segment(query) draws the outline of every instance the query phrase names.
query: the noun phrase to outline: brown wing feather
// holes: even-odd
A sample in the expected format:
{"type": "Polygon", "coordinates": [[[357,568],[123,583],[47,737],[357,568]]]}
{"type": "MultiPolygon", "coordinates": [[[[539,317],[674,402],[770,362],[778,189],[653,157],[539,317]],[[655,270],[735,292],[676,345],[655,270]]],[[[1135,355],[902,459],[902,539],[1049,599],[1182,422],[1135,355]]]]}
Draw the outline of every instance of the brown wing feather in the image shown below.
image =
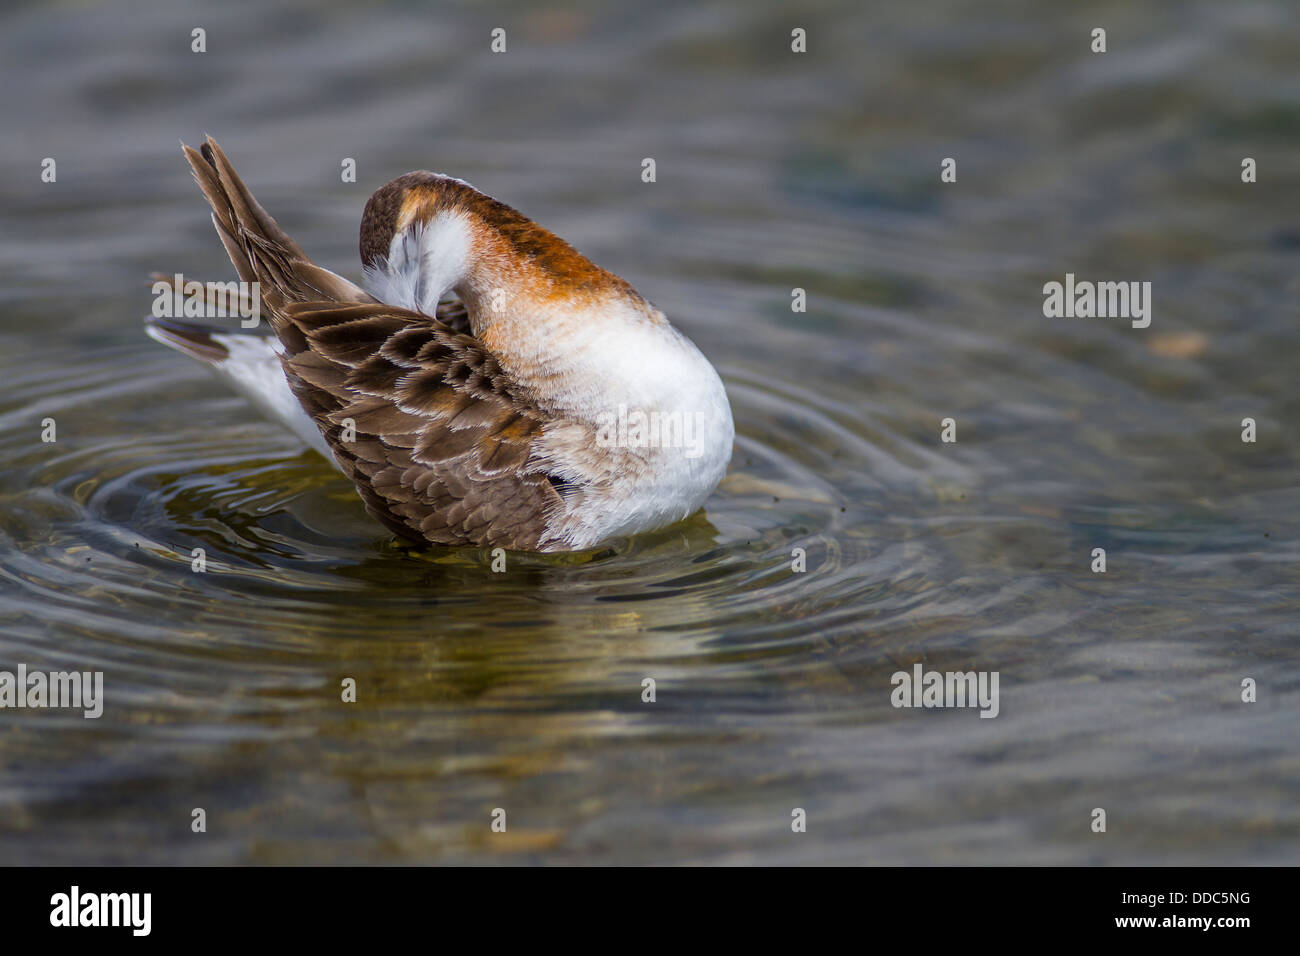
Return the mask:
{"type": "Polygon", "coordinates": [[[345,473],[356,483],[370,511],[393,530],[409,538],[447,545],[490,545],[526,550],[543,548],[546,523],[562,501],[543,471],[529,467],[533,441],[541,434],[543,421],[476,338],[454,332],[421,314],[379,304],[362,306],[329,302],[305,302],[285,305],[284,318],[305,338],[307,349],[282,359],[292,388],[316,419],[345,473]]]}
{"type": "Polygon", "coordinates": [[[345,474],[354,481],[369,511],[393,531],[413,540],[445,545],[491,545],[523,550],[545,550],[545,527],[563,503],[544,471],[530,465],[533,444],[542,432],[543,418],[482,343],[470,335],[463,304],[455,301],[440,303],[437,318],[380,303],[349,281],[315,265],[253,198],[219,147],[210,137],[200,151],[184,148],[195,177],[213,209],[214,224],[242,280],[259,283],[263,306],[286,350],[281,361],[294,394],[321,429],[345,474]]]}

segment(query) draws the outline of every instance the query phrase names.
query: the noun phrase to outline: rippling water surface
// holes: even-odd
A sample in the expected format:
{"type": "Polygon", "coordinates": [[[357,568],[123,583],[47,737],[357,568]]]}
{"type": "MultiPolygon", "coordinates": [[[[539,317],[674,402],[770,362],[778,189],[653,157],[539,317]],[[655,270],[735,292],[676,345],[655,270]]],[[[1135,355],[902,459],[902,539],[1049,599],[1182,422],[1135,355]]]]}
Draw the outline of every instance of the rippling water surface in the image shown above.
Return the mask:
{"type": "Polygon", "coordinates": [[[1287,3],[925,4],[887,4],[575,6],[549,13],[525,4],[265,11],[259,3],[17,7],[0,19],[0,162],[0,668],[103,670],[107,704],[98,721],[67,710],[0,710],[0,862],[553,862],[1156,863],[1293,862],[1300,839],[1296,322],[1300,94],[1294,12],[1287,3]],[[715,360],[731,396],[738,432],[730,474],[701,516],[579,556],[515,556],[495,575],[487,552],[403,550],[365,514],[351,486],[185,359],[143,336],[151,270],[227,279],[231,272],[176,143],[216,135],[263,203],[319,262],[356,277],[356,226],[368,192],[412,167],[445,170],[520,208],[638,286],[715,360]],[[1153,324],[1043,318],[1041,286],[1065,275],[1154,283],[1153,324]],[[927,669],[998,671],[1000,716],[892,708],[890,676],[919,662],[927,669]],[[792,27],[808,29],[808,54],[788,52],[792,27]],[[1108,28],[1109,53],[1087,51],[1096,25],[1108,28]],[[939,160],[957,158],[958,182],[940,184],[939,160]],[[489,30],[507,29],[507,54],[489,53],[489,30]],[[1258,160],[1259,182],[1240,183],[1242,157],[1258,160]],[[190,52],[192,27],[207,29],[208,53],[190,52]],[[357,159],[358,183],[340,183],[342,158],[357,159]],[[42,158],[57,159],[57,183],[39,182],[42,158]],[[192,808],[207,810],[207,834],[190,833],[192,808]],[[1093,807],[1107,808],[1108,832],[1090,832],[1093,807]],[[656,158],[657,183],[640,182],[642,158],[656,158]],[[807,833],[790,832],[794,807],[808,811],[807,833]],[[807,290],[807,313],[790,311],[792,288],[807,290]],[[1242,418],[1258,422],[1258,442],[1240,441],[1242,418]],[[493,808],[507,810],[507,832],[489,831],[493,808]],[[358,684],[357,703],[340,703],[340,681],[358,684]],[[1240,702],[1245,677],[1258,682],[1258,702],[1240,702]],[[1089,571],[1096,547],[1107,550],[1106,574],[1089,571]],[[643,678],[657,681],[657,702],[641,702],[643,678]]]}

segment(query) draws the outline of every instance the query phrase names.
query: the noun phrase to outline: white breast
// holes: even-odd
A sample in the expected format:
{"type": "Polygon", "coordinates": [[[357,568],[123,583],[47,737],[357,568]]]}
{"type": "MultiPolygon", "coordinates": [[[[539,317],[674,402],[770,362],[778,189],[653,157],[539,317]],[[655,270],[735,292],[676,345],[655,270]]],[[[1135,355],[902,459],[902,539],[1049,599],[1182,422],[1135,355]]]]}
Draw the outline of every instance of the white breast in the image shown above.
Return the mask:
{"type": "Polygon", "coordinates": [[[393,235],[387,261],[366,270],[366,289],[381,301],[433,315],[442,296],[464,284],[502,289],[504,308],[495,314],[482,313],[473,295],[464,298],[476,333],[490,323],[507,322],[509,348],[495,356],[505,370],[533,392],[539,408],[551,418],[533,452],[533,464],[566,481],[565,510],[552,521],[547,534],[572,548],[588,548],[610,537],[652,529],[678,521],[699,509],[725,474],[735,436],[731,412],[720,377],[698,349],[640,297],[617,291],[593,303],[582,296],[527,299],[511,286],[516,277],[507,271],[486,281],[487,264],[475,259],[472,226],[458,213],[441,213],[423,224],[415,223],[393,235]]]}
{"type": "Polygon", "coordinates": [[[565,408],[556,424],[547,428],[536,457],[550,466],[553,472],[584,489],[572,498],[568,512],[552,523],[551,531],[576,548],[590,547],[608,538],[657,528],[680,520],[699,510],[725,474],[734,442],[734,425],[725,389],[717,373],[692,342],[668,324],[595,324],[585,342],[579,343],[565,377],[572,387],[560,393],[565,408]]]}

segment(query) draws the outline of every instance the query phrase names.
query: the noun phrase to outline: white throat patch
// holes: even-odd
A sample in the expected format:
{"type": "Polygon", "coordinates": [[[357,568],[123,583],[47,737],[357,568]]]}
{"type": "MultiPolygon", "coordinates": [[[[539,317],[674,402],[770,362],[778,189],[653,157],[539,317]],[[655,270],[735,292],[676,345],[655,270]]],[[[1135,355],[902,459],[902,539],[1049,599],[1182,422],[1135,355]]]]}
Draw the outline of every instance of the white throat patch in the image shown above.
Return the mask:
{"type": "Polygon", "coordinates": [[[434,315],[438,303],[450,289],[463,280],[469,270],[472,241],[469,223],[463,214],[449,211],[440,213],[425,223],[414,223],[394,234],[390,244],[387,262],[365,267],[363,283],[366,291],[385,303],[434,315]]]}

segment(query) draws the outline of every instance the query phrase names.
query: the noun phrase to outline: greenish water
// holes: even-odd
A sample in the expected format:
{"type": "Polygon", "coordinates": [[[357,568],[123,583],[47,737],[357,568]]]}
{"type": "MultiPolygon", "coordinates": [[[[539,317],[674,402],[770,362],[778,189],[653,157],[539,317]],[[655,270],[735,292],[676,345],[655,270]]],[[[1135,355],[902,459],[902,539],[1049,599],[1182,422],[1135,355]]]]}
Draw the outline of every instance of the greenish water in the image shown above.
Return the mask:
{"type": "Polygon", "coordinates": [[[575,6],[543,13],[526,4],[388,8],[49,4],[6,11],[0,32],[0,520],[0,668],[103,670],[105,714],[0,709],[0,863],[622,862],[627,863],[1288,863],[1300,844],[1296,310],[1300,169],[1295,11],[1280,3],[927,4],[575,6]],[[548,226],[659,304],[720,368],[734,408],[738,438],[729,476],[701,516],[588,556],[513,556],[499,575],[487,553],[402,551],[364,512],[351,486],[185,359],[144,338],[151,270],[224,280],[232,274],[177,147],[211,132],[263,202],[318,262],[357,277],[356,226],[369,191],[413,167],[458,174],[548,226]],[[893,708],[891,674],[923,667],[1000,673],[1000,714],[893,708]],[[1153,283],[1152,323],[1043,317],[1042,285],[1065,277],[1153,283]],[[808,53],[788,51],[793,26],[808,30],[808,53]],[[1108,53],[1088,51],[1094,26],[1108,29],[1108,53]],[[507,29],[507,53],[489,53],[491,28],[507,29]],[[207,29],[208,53],[190,52],[192,27],[207,29]],[[939,182],[942,158],[957,158],[957,183],[939,182]],[[357,159],[357,183],[339,182],[342,158],[357,159]],[[42,158],[57,159],[57,183],[40,182],[42,158]],[[1258,183],[1239,180],[1245,156],[1258,161],[1258,183]],[[794,807],[808,811],[807,833],[790,832],[794,807]],[[807,290],[807,313],[790,311],[792,288],[807,290]],[[207,810],[207,833],[190,832],[194,807],[207,810]],[[1090,831],[1094,807],[1108,811],[1107,833],[1090,831]],[[656,158],[657,183],[640,182],[645,156],[656,158]],[[1107,550],[1106,573],[1090,572],[1093,548],[1107,550]],[[344,678],[357,681],[357,703],[339,701],[344,678]],[[1241,702],[1242,679],[1257,681],[1258,702],[1241,702]],[[1258,441],[1240,441],[1244,417],[1257,421],[1258,441]],[[507,811],[507,832],[490,832],[493,809],[507,811]],[[41,442],[42,419],[57,421],[57,442],[41,442]],[[208,572],[191,571],[192,549],[205,549],[208,572]]]}

